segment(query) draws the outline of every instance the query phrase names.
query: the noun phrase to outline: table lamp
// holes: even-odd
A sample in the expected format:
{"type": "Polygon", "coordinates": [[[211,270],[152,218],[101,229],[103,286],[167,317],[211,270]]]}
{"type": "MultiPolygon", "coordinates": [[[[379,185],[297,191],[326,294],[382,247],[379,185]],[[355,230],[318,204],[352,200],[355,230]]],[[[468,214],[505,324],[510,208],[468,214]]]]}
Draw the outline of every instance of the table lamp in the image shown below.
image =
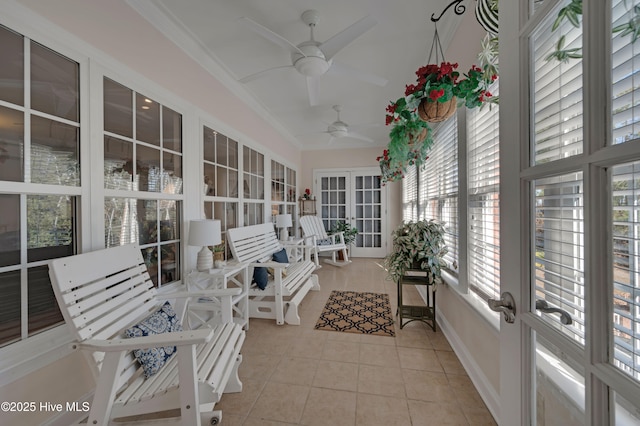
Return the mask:
{"type": "Polygon", "coordinates": [[[288,228],[292,226],[292,214],[280,214],[276,216],[276,227],[280,229],[280,240],[285,242],[288,238],[288,228]]]}
{"type": "Polygon", "coordinates": [[[221,243],[221,224],[220,220],[190,220],[188,243],[192,246],[200,246],[203,248],[198,252],[197,263],[196,267],[198,271],[207,271],[213,267],[213,255],[207,246],[214,246],[221,243]]]}

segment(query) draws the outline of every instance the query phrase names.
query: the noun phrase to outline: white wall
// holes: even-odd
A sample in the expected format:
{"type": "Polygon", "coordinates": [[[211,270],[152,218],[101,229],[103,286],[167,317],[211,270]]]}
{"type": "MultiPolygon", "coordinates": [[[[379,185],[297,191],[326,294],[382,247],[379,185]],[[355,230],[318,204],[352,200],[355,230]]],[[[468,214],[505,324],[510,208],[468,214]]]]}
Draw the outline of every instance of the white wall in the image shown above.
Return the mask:
{"type": "MultiPolygon", "coordinates": [[[[319,169],[329,169],[333,168],[343,170],[364,167],[378,167],[378,163],[375,158],[383,152],[381,147],[372,148],[333,150],[323,150],[303,151],[301,157],[299,188],[300,192],[307,188],[314,188],[313,177],[314,170],[319,169]]],[[[389,232],[399,225],[402,220],[402,186],[401,182],[392,182],[387,184],[387,228],[389,232]]]]}

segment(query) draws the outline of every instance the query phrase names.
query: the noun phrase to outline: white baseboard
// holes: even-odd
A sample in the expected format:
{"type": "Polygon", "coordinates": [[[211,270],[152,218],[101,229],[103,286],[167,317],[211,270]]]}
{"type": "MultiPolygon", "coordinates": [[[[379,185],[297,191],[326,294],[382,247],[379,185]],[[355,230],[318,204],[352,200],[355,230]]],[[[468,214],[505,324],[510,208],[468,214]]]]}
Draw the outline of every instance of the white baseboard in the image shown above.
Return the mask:
{"type": "Polygon", "coordinates": [[[472,354],[465,345],[445,318],[440,312],[436,312],[436,320],[440,330],[446,337],[480,395],[489,410],[496,421],[500,418],[500,395],[491,384],[475,361],[472,354]]]}

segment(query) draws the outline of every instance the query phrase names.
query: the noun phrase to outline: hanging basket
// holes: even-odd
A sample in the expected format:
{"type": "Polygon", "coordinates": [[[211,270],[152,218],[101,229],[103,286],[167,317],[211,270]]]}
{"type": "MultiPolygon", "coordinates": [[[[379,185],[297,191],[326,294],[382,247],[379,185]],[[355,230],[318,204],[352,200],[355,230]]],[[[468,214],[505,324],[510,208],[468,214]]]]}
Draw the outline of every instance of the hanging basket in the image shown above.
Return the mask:
{"type": "Polygon", "coordinates": [[[426,122],[435,123],[441,122],[451,117],[455,113],[457,100],[455,96],[448,101],[443,103],[437,102],[433,102],[427,98],[422,99],[418,108],[418,114],[421,119],[426,122]]]}
{"type": "Polygon", "coordinates": [[[428,132],[427,128],[423,128],[421,132],[414,137],[413,135],[409,135],[409,145],[410,147],[425,140],[427,136],[428,132]]]}

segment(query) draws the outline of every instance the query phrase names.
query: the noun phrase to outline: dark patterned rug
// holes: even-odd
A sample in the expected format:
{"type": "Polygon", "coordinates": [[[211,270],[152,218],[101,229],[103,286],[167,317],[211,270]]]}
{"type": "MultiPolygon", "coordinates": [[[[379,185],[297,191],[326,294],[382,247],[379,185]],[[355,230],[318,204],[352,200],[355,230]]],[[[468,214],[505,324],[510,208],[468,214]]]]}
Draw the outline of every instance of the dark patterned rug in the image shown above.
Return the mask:
{"type": "Polygon", "coordinates": [[[388,336],[395,337],[394,321],[392,317],[388,294],[346,291],[332,291],[320,317],[315,325],[315,329],[388,336]]]}

